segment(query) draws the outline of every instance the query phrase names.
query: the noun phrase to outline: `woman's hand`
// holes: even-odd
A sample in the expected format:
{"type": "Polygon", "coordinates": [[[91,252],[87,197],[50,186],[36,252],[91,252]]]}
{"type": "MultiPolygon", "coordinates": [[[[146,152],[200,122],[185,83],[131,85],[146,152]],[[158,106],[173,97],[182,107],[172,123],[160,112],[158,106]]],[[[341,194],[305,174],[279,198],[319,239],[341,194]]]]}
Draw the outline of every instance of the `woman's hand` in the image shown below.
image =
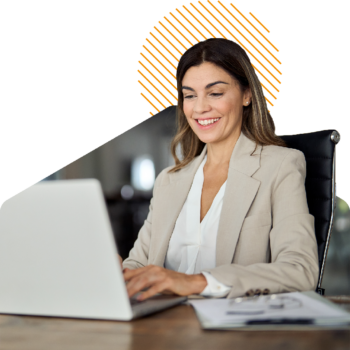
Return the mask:
{"type": "Polygon", "coordinates": [[[158,266],[151,265],[133,270],[126,268],[124,271],[124,278],[127,283],[127,289],[129,297],[131,297],[135,294],[148,287],[148,290],[142,293],[137,299],[141,301],[153,296],[158,293],[172,293],[183,296],[194,294],[199,294],[203,291],[207,284],[206,279],[203,274],[189,275],[177,272],[160,267],[158,266]]]}

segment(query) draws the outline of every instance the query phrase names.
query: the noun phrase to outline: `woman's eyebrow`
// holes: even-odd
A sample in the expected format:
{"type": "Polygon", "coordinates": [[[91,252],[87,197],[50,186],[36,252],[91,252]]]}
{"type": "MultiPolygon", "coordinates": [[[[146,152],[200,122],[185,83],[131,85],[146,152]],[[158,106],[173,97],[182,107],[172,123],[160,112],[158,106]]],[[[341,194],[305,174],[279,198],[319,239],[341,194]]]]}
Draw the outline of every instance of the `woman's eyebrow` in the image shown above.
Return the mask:
{"type": "MultiPolygon", "coordinates": [[[[228,83],[221,81],[217,81],[212,83],[211,83],[207,85],[206,85],[205,89],[207,89],[217,84],[227,84],[228,86],[228,83]]],[[[194,91],[194,89],[190,87],[186,86],[182,86],[182,90],[183,89],[194,91]]]]}

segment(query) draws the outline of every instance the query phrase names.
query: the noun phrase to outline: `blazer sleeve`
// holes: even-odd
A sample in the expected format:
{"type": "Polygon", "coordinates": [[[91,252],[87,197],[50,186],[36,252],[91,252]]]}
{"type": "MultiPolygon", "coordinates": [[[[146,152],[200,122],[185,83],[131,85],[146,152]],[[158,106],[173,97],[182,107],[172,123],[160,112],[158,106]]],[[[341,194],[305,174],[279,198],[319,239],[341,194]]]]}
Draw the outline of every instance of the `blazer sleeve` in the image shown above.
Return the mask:
{"type": "Polygon", "coordinates": [[[305,187],[306,165],[305,158],[302,152],[290,149],[280,165],[271,194],[272,216],[272,228],[270,232],[271,263],[258,263],[246,266],[235,264],[224,265],[208,270],[218,281],[232,287],[228,299],[244,295],[248,290],[267,289],[272,293],[280,293],[285,292],[315,290],[317,284],[319,271],[317,247],[314,226],[314,217],[310,215],[307,204],[305,187]]]}
{"type": "Polygon", "coordinates": [[[165,168],[158,176],[155,182],[153,190],[153,196],[150,202],[149,211],[148,215],[144,223],[139,232],[137,240],[135,242],[133,247],[129,253],[129,257],[123,261],[123,268],[135,269],[138,268],[143,267],[148,265],[148,259],[150,246],[152,221],[153,209],[154,197],[158,184],[163,173],[170,168],[165,168]]]}

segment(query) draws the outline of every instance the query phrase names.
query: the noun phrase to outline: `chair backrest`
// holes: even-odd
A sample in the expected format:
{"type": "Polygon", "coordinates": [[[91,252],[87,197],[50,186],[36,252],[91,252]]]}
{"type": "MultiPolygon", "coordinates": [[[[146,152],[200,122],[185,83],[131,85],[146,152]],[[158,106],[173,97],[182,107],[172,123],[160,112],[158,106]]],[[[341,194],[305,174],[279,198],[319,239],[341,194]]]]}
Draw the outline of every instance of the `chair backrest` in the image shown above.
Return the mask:
{"type": "Polygon", "coordinates": [[[324,290],[321,286],[330,239],[334,218],[334,213],[336,202],[335,162],[335,145],[340,141],[340,134],[335,130],[325,130],[323,131],[294,135],[280,136],[287,144],[291,148],[297,149],[303,152],[305,156],[307,171],[305,183],[306,192],[308,205],[310,213],[315,217],[315,230],[318,247],[320,273],[317,288],[317,293],[324,294],[324,290]]]}

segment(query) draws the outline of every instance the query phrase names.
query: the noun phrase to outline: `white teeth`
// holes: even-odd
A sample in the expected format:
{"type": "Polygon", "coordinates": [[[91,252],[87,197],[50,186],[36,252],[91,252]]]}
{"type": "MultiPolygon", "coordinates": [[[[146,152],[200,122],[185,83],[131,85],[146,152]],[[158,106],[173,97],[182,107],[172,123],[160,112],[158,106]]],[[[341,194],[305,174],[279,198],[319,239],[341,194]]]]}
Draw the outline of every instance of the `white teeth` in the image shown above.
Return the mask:
{"type": "Polygon", "coordinates": [[[221,118],[215,118],[217,119],[203,120],[198,120],[198,122],[199,124],[204,126],[214,123],[220,119],[221,118]]]}

